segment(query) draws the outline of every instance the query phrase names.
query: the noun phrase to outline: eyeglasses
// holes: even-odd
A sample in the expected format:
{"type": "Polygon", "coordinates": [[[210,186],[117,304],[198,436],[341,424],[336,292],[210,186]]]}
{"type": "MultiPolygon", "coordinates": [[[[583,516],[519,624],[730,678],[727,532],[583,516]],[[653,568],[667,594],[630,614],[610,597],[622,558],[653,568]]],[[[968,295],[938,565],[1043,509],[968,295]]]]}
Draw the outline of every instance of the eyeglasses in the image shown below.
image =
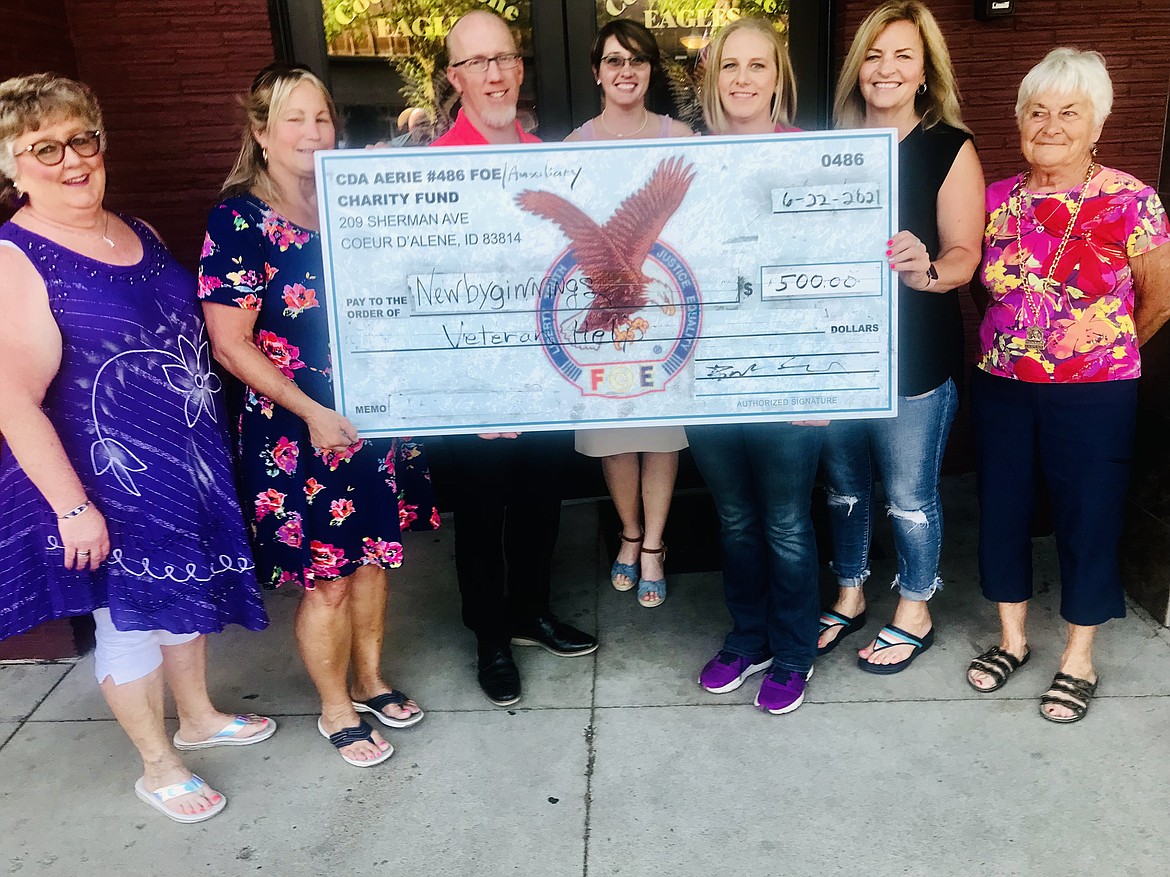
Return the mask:
{"type": "Polygon", "coordinates": [[[65,142],[51,139],[40,141],[13,153],[14,157],[30,152],[41,164],[51,167],[61,164],[64,160],[66,147],[71,148],[79,157],[88,158],[97,155],[101,150],[102,132],[94,130],[78,133],[65,142]]]}
{"type": "Polygon", "coordinates": [[[628,57],[616,54],[612,54],[601,57],[601,64],[608,69],[615,72],[622,70],[628,64],[633,70],[643,70],[650,66],[651,60],[648,56],[642,55],[634,55],[628,57]]]}
{"type": "Polygon", "coordinates": [[[514,69],[520,62],[522,57],[520,53],[512,52],[499,54],[489,57],[477,56],[462,61],[449,64],[449,68],[459,68],[463,67],[470,71],[480,74],[485,73],[491,63],[495,62],[500,70],[514,69]]]}

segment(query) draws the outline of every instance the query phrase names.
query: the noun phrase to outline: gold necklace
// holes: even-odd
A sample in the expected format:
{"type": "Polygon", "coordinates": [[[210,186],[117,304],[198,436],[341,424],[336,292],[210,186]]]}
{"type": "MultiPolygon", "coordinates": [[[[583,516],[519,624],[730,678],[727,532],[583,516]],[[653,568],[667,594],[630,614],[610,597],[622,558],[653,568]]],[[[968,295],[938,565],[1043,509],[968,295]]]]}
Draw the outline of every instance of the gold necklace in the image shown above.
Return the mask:
{"type": "MultiPolygon", "coordinates": [[[[1091,161],[1081,187],[1081,191],[1072,211],[1061,241],[1045,278],[1038,282],[1033,280],[1034,276],[1028,271],[1022,243],[1023,194],[1031,172],[1026,171],[1009,199],[1010,208],[1016,220],[1017,228],[1016,234],[1017,254],[1026,301],[1035,320],[1039,320],[1041,304],[1033,294],[1035,289],[1042,296],[1047,296],[1049,290],[1056,285],[1052,278],[1068,244],[1087,193],[1089,183],[1095,171],[1096,163],[1091,161]]],[[[1047,345],[1044,330],[1037,325],[1027,327],[1025,337],[1025,349],[1036,352],[1044,350],[1047,345]]]]}
{"type": "Polygon", "coordinates": [[[621,133],[617,132],[606,123],[605,116],[605,110],[603,109],[600,115],[599,119],[603,128],[609,133],[617,138],[623,138],[634,137],[642,132],[646,127],[649,121],[650,115],[647,109],[643,106],[643,121],[640,127],[635,131],[628,133],[621,133]]]}
{"type": "Polygon", "coordinates": [[[42,215],[30,206],[25,208],[39,221],[63,231],[77,235],[94,238],[100,237],[103,242],[111,248],[116,248],[116,242],[108,237],[109,212],[103,209],[104,222],[100,233],[96,229],[96,225],[90,229],[82,229],[58,222],[42,215]]]}

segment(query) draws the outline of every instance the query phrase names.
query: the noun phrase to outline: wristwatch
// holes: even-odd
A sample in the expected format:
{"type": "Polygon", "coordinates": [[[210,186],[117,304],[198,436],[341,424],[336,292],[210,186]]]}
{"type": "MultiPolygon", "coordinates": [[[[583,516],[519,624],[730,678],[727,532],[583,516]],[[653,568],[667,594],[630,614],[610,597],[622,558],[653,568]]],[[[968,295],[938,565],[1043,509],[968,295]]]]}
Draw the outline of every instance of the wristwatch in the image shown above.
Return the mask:
{"type": "Polygon", "coordinates": [[[938,280],[939,276],[936,268],[933,262],[931,262],[926,272],[929,279],[928,287],[938,280]]]}

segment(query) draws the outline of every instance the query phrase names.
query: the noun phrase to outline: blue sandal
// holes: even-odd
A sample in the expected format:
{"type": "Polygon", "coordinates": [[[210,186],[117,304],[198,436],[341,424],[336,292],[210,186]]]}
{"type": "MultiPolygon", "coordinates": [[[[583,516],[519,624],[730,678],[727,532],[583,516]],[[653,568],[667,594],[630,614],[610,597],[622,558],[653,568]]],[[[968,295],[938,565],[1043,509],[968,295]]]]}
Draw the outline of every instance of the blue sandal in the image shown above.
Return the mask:
{"type": "MultiPolygon", "coordinates": [[[[640,579],[637,584],[637,598],[640,605],[647,608],[651,608],[661,605],[665,600],[667,595],[665,578],[654,580],[640,579]],[[657,594],[657,599],[650,598],[650,594],[657,594]]],[[[641,549],[642,554],[661,555],[665,561],[666,545],[656,549],[641,549]]]]}
{"type": "Polygon", "coordinates": [[[859,656],[858,665],[864,671],[879,675],[891,675],[903,671],[923,652],[930,648],[934,642],[933,628],[920,639],[891,624],[883,627],[875,639],[875,646],[871,655],[892,647],[908,645],[912,647],[911,654],[901,661],[889,664],[875,664],[859,656]]]}
{"type": "MultiPolygon", "coordinates": [[[[615,590],[622,592],[630,590],[638,582],[640,574],[638,563],[628,564],[615,560],[611,568],[611,583],[615,590]],[[619,583],[618,576],[624,577],[629,583],[619,583]]],[[[642,535],[636,538],[626,537],[622,531],[618,536],[623,542],[639,544],[644,540],[642,535]]]]}
{"type": "Polygon", "coordinates": [[[399,729],[406,728],[418,723],[423,719],[424,713],[421,709],[405,718],[395,718],[387,715],[382,711],[389,705],[404,706],[409,697],[401,691],[395,689],[387,693],[380,694],[365,701],[351,701],[354,710],[359,713],[370,713],[383,724],[389,727],[399,729]]]}
{"type": "MultiPolygon", "coordinates": [[[[357,742],[367,741],[373,744],[373,728],[362,719],[357,726],[343,729],[333,734],[329,734],[325,729],[319,717],[317,725],[319,732],[338,750],[357,742]]],[[[388,744],[387,749],[377,757],[367,760],[354,759],[339,751],[340,756],[349,764],[361,768],[371,767],[380,763],[391,757],[393,753],[393,746],[388,744]]]]}

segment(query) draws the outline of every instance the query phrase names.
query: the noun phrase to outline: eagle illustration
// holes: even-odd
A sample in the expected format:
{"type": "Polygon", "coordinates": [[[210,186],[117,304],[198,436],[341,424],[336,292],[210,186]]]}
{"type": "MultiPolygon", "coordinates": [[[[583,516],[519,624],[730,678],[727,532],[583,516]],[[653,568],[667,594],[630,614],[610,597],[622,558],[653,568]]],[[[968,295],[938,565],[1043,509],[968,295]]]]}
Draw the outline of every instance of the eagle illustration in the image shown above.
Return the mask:
{"type": "Polygon", "coordinates": [[[555,223],[568,238],[583,273],[588,278],[593,298],[588,308],[573,323],[577,334],[591,334],[598,330],[609,330],[617,350],[645,335],[650,323],[635,314],[654,299],[668,317],[674,314],[671,290],[664,284],[646,275],[643,266],[656,240],[685,197],[694,178],[693,165],[685,165],[681,157],[661,161],[646,184],[637,192],[624,200],[608,221],[599,225],[574,204],[550,192],[528,190],[516,195],[516,202],[522,209],[555,223]]]}

